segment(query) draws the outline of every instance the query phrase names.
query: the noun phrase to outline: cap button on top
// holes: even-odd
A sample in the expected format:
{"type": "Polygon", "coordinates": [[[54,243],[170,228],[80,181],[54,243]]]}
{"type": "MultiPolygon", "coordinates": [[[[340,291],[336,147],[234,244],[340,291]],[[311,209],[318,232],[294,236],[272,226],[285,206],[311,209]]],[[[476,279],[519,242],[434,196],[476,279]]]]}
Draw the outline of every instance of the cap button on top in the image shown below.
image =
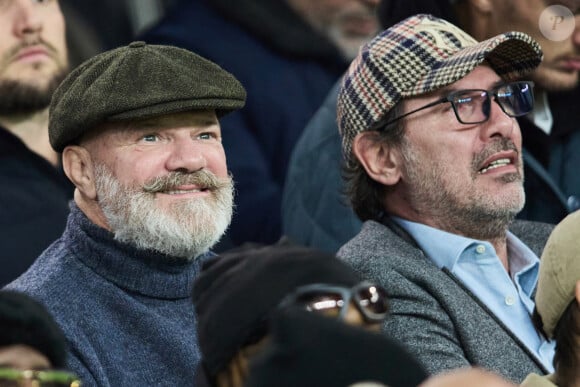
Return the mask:
{"type": "Polygon", "coordinates": [[[133,41],[135,42],[131,42],[129,45],[130,48],[135,48],[144,47],[146,44],[146,42],[142,41],[133,41]]]}

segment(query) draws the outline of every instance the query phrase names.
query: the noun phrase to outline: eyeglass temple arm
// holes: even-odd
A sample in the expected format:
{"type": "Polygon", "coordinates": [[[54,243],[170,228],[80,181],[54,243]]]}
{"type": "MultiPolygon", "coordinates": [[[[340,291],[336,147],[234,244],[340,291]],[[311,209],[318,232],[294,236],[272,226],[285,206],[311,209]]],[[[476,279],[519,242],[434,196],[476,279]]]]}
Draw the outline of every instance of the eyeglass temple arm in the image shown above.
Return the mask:
{"type": "Polygon", "coordinates": [[[378,125],[376,130],[380,132],[384,130],[390,125],[395,122],[405,117],[420,111],[445,102],[450,102],[450,101],[447,96],[445,96],[419,108],[406,113],[392,119],[384,123],[381,123],[378,125]]]}

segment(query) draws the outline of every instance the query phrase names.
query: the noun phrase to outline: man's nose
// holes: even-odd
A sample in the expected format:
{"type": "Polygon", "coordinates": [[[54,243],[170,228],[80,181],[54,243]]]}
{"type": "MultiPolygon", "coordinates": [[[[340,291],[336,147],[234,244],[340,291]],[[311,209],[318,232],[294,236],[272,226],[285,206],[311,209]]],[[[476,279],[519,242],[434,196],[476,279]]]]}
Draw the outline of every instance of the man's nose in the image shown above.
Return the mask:
{"type": "Polygon", "coordinates": [[[363,326],[365,322],[364,318],[361,313],[351,301],[347,307],[347,311],[346,314],[344,318],[345,323],[356,326],[363,326]]]}
{"type": "Polygon", "coordinates": [[[511,137],[515,123],[515,119],[507,115],[502,109],[498,102],[492,99],[490,102],[490,117],[483,125],[482,136],[485,137],[484,141],[489,138],[499,136],[508,138],[511,137]]]}
{"type": "Polygon", "coordinates": [[[13,29],[16,36],[23,36],[27,34],[36,33],[42,29],[42,21],[38,11],[34,6],[34,2],[26,0],[18,0],[13,4],[13,12],[15,13],[13,29]]]}
{"type": "Polygon", "coordinates": [[[192,138],[186,138],[184,139],[176,139],[171,145],[171,150],[166,162],[166,170],[173,171],[194,172],[205,168],[207,164],[206,159],[198,144],[192,138]]]}

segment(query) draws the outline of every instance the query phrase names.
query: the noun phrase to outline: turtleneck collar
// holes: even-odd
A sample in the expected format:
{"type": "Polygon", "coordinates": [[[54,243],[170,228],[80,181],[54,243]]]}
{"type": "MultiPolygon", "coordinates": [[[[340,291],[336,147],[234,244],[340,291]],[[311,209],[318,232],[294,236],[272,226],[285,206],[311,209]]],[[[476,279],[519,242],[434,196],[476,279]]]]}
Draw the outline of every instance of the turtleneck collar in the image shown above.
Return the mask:
{"type": "Polygon", "coordinates": [[[113,234],[91,222],[75,203],[71,201],[71,212],[63,237],[73,253],[79,260],[99,275],[121,288],[146,296],[157,298],[171,299],[186,298],[190,296],[194,281],[201,269],[202,262],[214,254],[209,252],[197,257],[193,261],[188,261],[149,250],[140,250],[128,244],[114,240],[113,234]]]}

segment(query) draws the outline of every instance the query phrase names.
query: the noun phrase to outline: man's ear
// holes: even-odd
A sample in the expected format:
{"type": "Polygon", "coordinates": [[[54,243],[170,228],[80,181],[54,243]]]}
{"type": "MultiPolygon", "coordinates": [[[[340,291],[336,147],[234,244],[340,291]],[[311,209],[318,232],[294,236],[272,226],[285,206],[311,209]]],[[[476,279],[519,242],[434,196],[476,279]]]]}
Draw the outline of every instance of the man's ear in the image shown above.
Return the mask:
{"type": "Polygon", "coordinates": [[[94,165],[89,153],[84,147],[76,145],[69,145],[64,150],[62,156],[62,162],[64,171],[66,175],[73,183],[79,192],[88,199],[95,200],[97,196],[94,175],[94,165]]]}
{"type": "Polygon", "coordinates": [[[575,287],[575,297],[576,301],[580,307],[580,279],[578,280],[577,281],[575,287]]]}
{"type": "Polygon", "coordinates": [[[386,186],[390,186],[394,185],[399,181],[401,176],[400,169],[400,154],[396,148],[380,140],[379,132],[371,131],[365,131],[360,133],[355,137],[352,147],[353,152],[368,174],[372,179],[386,186]]]}

